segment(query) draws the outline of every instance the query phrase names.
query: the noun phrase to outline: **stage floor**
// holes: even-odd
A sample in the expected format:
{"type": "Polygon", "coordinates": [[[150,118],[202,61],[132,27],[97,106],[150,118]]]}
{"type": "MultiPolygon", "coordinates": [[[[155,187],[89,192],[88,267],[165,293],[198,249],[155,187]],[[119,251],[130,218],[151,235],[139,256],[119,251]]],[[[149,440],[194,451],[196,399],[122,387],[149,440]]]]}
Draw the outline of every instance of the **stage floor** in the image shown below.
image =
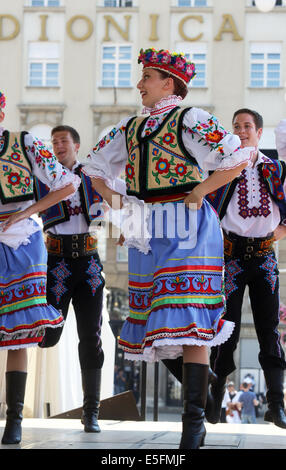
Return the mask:
{"type": "MultiPolygon", "coordinates": [[[[178,449],[181,431],[181,422],[157,421],[112,421],[100,420],[101,433],[85,433],[79,419],[23,419],[23,431],[22,442],[18,445],[0,445],[0,450],[9,449],[93,449],[106,450],[119,449],[123,450],[128,449],[153,449],[164,450],[178,449]]],[[[286,431],[271,424],[257,424],[253,425],[239,424],[214,424],[206,423],[207,435],[203,449],[286,449],[286,431]]],[[[4,419],[0,421],[0,436],[2,436],[5,423],[4,419]]]]}

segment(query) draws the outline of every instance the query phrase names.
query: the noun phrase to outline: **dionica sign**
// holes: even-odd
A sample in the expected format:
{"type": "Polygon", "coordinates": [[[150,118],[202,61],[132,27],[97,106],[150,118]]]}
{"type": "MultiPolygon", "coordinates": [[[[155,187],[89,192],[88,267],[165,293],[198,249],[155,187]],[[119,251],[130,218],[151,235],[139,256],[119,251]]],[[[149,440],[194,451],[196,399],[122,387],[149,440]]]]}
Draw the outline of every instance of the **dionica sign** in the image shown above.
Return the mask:
{"type": "MultiPolygon", "coordinates": [[[[91,37],[94,31],[94,26],[93,22],[88,16],[82,15],[75,15],[68,20],[66,24],[66,31],[68,36],[75,41],[86,41],[91,37]],[[77,22],[83,22],[85,26],[84,32],[80,34],[74,30],[77,22]]],[[[120,25],[116,19],[111,15],[103,15],[104,25],[104,34],[103,41],[111,41],[110,32],[113,27],[125,41],[129,41],[131,22],[133,17],[130,15],[124,15],[124,26],[120,25]]],[[[15,39],[20,32],[21,28],[19,20],[14,16],[10,14],[0,14],[0,41],[7,41],[15,39]],[[6,31],[4,26],[7,26],[6,31]]],[[[179,34],[184,41],[198,41],[203,39],[203,32],[193,36],[190,34],[192,21],[203,25],[204,21],[203,15],[185,15],[178,23],[178,30],[179,34]]],[[[223,14],[220,27],[213,40],[219,41],[223,40],[224,35],[229,34],[232,36],[232,40],[239,41],[243,39],[239,33],[234,19],[231,14],[223,14]]],[[[40,23],[40,32],[39,41],[49,41],[47,30],[49,18],[49,14],[42,14],[37,17],[40,23]]],[[[150,33],[148,39],[150,41],[155,41],[159,40],[158,31],[158,25],[159,15],[155,14],[149,15],[150,25],[150,33]]]]}

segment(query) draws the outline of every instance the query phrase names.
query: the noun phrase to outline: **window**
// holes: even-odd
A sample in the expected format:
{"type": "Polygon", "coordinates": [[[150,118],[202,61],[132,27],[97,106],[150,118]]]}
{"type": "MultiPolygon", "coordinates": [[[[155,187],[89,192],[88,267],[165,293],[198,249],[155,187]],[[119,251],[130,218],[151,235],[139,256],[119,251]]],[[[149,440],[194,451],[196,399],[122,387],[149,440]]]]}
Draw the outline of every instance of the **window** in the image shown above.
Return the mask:
{"type": "Polygon", "coordinates": [[[50,149],[52,151],[51,137],[51,133],[52,127],[48,125],[44,124],[38,124],[29,129],[29,131],[34,137],[35,138],[39,140],[44,144],[46,148],[50,149]]]}
{"type": "Polygon", "coordinates": [[[131,75],[132,65],[131,61],[132,57],[132,50],[131,46],[121,45],[115,45],[111,46],[102,46],[102,87],[131,87],[131,75]]]}
{"type": "Polygon", "coordinates": [[[178,0],[178,7],[203,7],[208,6],[207,4],[207,0],[178,0]]]}
{"type": "Polygon", "coordinates": [[[252,43],[250,57],[250,86],[254,88],[267,88],[280,87],[281,77],[281,45],[276,43],[258,43],[253,45],[252,43]]]}
{"type": "Polygon", "coordinates": [[[177,50],[183,52],[186,56],[188,60],[194,62],[196,70],[196,75],[193,79],[190,84],[193,88],[206,87],[207,85],[207,48],[206,44],[194,44],[190,45],[186,43],[177,43],[177,50]]]}
{"type": "Polygon", "coordinates": [[[127,263],[128,261],[128,248],[125,246],[117,246],[116,250],[117,254],[117,262],[122,262],[127,263]]]}
{"type": "Polygon", "coordinates": [[[55,7],[60,6],[60,0],[30,0],[31,4],[31,6],[38,7],[55,7]]]}
{"type": "Polygon", "coordinates": [[[104,0],[104,6],[107,7],[132,7],[133,5],[133,1],[131,0],[104,0]]]}
{"type": "MultiPolygon", "coordinates": [[[[284,1],[286,0],[276,0],[275,6],[284,6],[286,2],[284,1]]],[[[255,0],[251,0],[251,4],[252,6],[256,6],[255,0]]]]}
{"type": "Polygon", "coordinates": [[[34,87],[55,87],[59,86],[59,45],[55,43],[29,43],[28,82],[29,86],[34,87]]]}

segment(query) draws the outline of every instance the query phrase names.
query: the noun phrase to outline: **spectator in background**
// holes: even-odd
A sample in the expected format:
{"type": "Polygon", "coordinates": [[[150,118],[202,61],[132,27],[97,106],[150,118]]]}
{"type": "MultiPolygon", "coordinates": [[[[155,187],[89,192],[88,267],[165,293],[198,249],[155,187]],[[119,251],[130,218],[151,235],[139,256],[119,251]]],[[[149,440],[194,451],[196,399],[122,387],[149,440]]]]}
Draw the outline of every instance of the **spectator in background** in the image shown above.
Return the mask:
{"type": "Polygon", "coordinates": [[[256,422],[256,417],[255,408],[259,403],[256,397],[255,393],[249,390],[251,385],[251,384],[244,382],[242,384],[242,391],[240,395],[238,400],[241,405],[241,420],[242,424],[255,424],[256,422]]]}
{"type": "Polygon", "coordinates": [[[233,382],[229,382],[227,386],[228,391],[229,399],[227,403],[226,414],[226,422],[229,423],[241,423],[240,410],[241,412],[241,405],[239,402],[239,398],[241,394],[241,391],[236,390],[233,382]]]}
{"type": "Polygon", "coordinates": [[[122,368],[119,368],[116,374],[115,375],[115,394],[118,394],[124,392],[126,388],[126,379],[124,371],[122,368]]]}

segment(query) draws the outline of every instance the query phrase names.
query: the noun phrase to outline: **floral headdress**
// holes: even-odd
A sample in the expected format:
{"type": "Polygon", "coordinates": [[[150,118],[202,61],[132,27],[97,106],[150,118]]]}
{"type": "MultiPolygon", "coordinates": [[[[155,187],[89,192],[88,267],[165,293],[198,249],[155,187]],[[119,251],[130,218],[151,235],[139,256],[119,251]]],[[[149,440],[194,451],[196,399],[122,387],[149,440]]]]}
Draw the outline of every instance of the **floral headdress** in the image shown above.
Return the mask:
{"type": "Polygon", "coordinates": [[[187,60],[183,53],[172,53],[167,50],[155,50],[154,48],[150,48],[145,50],[141,49],[138,59],[138,64],[143,63],[144,68],[148,67],[162,70],[167,72],[171,75],[175,76],[187,84],[193,79],[196,74],[195,71],[195,64],[187,60]]]}
{"type": "Polygon", "coordinates": [[[4,94],[0,91],[0,109],[3,109],[6,105],[6,98],[4,94]]]}

